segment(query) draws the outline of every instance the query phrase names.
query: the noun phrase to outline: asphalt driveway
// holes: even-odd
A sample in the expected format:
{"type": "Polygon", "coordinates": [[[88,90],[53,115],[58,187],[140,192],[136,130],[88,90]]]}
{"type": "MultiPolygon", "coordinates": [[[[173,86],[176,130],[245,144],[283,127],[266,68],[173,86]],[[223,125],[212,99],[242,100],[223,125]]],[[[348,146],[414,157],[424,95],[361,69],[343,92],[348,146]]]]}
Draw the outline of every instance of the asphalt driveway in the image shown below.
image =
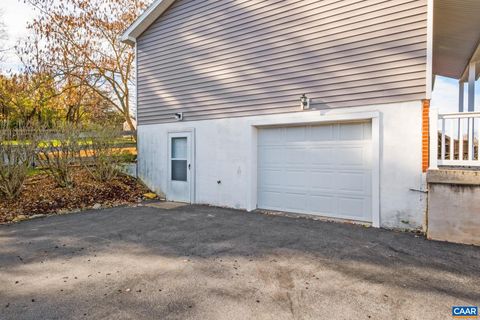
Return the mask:
{"type": "Polygon", "coordinates": [[[480,248],[429,241],[414,235],[352,225],[276,216],[203,206],[187,206],[169,210],[147,207],[108,209],[32,220],[9,226],[0,226],[0,319],[323,319],[451,319],[451,306],[456,305],[480,305],[480,248]]]}

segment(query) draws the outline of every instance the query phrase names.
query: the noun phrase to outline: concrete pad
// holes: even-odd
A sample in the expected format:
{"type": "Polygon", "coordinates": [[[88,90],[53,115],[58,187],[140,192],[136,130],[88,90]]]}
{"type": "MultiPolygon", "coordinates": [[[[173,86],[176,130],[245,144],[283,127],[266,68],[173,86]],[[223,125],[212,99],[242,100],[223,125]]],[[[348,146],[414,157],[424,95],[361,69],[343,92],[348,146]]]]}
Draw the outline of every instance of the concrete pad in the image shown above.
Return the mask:
{"type": "Polygon", "coordinates": [[[188,204],[179,202],[173,202],[166,201],[162,202],[158,202],[150,203],[145,204],[145,206],[159,209],[164,209],[168,210],[178,208],[185,206],[189,205],[188,204]]]}

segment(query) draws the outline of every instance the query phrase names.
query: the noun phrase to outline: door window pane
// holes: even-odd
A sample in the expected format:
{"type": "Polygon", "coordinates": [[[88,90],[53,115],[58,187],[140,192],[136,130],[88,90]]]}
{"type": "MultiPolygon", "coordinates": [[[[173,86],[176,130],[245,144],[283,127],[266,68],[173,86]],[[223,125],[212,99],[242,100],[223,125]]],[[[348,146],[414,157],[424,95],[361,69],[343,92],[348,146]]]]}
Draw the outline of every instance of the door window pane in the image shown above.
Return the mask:
{"type": "Polygon", "coordinates": [[[185,137],[180,137],[176,138],[172,138],[171,144],[172,152],[172,158],[176,158],[185,159],[187,158],[187,138],[185,137]]]}
{"type": "Polygon", "coordinates": [[[171,169],[172,175],[171,179],[175,181],[187,181],[187,160],[172,160],[172,167],[171,169]]]}

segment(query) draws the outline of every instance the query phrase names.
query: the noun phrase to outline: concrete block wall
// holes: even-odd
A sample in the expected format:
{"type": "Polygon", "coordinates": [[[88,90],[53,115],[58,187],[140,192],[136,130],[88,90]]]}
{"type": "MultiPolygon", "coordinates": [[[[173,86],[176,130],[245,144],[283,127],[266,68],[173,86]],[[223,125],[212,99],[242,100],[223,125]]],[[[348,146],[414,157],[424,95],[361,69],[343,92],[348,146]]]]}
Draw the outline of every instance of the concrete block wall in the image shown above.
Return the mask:
{"type": "Polygon", "coordinates": [[[428,239],[459,243],[480,245],[480,172],[476,171],[458,170],[435,170],[427,172],[427,180],[429,188],[428,201],[428,218],[427,235],[428,239]]]}

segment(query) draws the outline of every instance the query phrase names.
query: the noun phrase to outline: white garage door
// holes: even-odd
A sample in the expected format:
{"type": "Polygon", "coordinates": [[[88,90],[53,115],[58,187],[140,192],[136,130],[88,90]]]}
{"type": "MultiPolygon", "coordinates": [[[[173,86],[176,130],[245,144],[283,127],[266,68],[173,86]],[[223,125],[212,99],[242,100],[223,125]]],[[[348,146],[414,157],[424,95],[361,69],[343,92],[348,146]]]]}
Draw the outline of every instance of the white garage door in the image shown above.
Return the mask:
{"type": "Polygon", "coordinates": [[[303,213],[339,218],[370,222],[372,221],[372,157],[371,122],[333,124],[310,126],[280,127],[259,129],[258,136],[258,208],[303,213]]]}

